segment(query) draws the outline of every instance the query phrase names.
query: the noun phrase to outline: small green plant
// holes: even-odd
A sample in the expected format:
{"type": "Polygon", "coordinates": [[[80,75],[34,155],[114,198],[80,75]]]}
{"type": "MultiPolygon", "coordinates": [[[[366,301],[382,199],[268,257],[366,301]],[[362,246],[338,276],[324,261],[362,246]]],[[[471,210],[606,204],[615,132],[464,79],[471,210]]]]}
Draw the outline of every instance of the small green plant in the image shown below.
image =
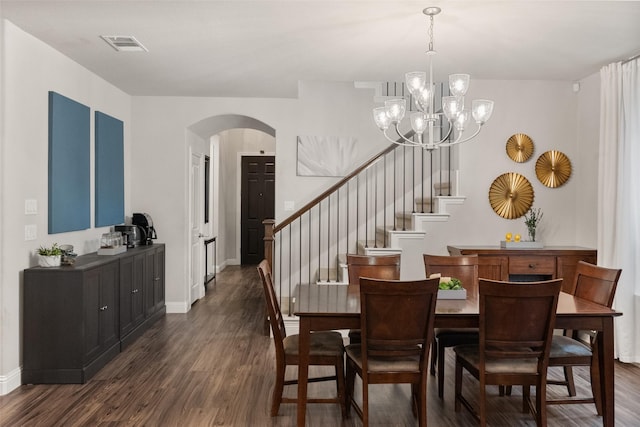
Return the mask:
{"type": "Polygon", "coordinates": [[[530,208],[528,212],[524,214],[525,220],[525,224],[527,227],[530,241],[535,241],[536,237],[536,230],[540,223],[543,217],[543,213],[540,208],[534,209],[530,208]]]}
{"type": "Polygon", "coordinates": [[[463,289],[461,281],[459,279],[451,277],[452,278],[446,277],[442,277],[439,284],[439,289],[444,290],[458,290],[463,289]]]}
{"type": "Polygon", "coordinates": [[[62,251],[58,245],[57,243],[52,243],[54,244],[50,247],[39,246],[38,253],[39,255],[48,256],[58,256],[62,255],[62,251]]]}

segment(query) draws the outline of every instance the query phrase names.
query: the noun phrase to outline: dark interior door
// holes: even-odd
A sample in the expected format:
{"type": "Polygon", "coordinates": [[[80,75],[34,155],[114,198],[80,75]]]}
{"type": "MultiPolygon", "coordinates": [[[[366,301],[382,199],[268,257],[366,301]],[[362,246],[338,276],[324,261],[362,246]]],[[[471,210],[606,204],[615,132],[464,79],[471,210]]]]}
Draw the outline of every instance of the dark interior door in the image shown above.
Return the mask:
{"type": "Polygon", "coordinates": [[[264,219],[274,219],[275,215],[275,156],[243,156],[242,160],[241,205],[241,264],[257,264],[264,259],[264,227],[262,223],[264,219]]]}

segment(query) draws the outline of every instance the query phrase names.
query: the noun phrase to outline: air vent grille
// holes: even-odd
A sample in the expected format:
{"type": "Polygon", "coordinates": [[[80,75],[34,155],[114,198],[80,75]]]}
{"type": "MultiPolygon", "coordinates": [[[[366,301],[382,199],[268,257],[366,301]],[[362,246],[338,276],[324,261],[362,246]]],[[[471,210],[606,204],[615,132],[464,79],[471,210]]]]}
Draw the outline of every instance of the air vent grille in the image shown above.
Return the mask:
{"type": "Polygon", "coordinates": [[[131,36],[100,36],[101,38],[117,51],[126,52],[140,51],[144,52],[148,52],[148,49],[141,44],[135,37],[131,36]]]}

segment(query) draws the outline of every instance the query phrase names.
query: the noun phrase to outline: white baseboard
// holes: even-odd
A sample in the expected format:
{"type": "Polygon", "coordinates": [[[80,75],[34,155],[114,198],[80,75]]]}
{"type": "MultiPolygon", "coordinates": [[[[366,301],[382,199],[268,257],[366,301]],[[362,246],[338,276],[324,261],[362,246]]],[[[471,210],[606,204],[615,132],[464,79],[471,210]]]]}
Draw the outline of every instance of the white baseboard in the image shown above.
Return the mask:
{"type": "Polygon", "coordinates": [[[21,386],[21,368],[19,367],[10,372],[6,375],[0,375],[0,396],[8,394],[12,391],[16,389],[21,386]]]}
{"type": "Polygon", "coordinates": [[[182,313],[180,314],[187,313],[190,309],[190,305],[185,302],[167,302],[165,303],[166,309],[166,313],[177,314],[182,313]]]}

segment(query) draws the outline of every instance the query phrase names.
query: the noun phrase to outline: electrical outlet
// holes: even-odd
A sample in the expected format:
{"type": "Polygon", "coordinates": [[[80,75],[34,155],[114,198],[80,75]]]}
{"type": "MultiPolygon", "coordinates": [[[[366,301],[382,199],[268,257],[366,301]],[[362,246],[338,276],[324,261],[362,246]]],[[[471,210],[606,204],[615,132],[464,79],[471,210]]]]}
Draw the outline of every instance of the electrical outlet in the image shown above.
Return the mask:
{"type": "Polygon", "coordinates": [[[37,214],[38,209],[37,200],[35,199],[25,199],[25,214],[28,215],[33,215],[37,214]]]}
{"type": "Polygon", "coordinates": [[[25,225],[24,231],[25,235],[25,241],[34,240],[36,240],[37,236],[37,227],[34,223],[30,225],[25,225]]]}

